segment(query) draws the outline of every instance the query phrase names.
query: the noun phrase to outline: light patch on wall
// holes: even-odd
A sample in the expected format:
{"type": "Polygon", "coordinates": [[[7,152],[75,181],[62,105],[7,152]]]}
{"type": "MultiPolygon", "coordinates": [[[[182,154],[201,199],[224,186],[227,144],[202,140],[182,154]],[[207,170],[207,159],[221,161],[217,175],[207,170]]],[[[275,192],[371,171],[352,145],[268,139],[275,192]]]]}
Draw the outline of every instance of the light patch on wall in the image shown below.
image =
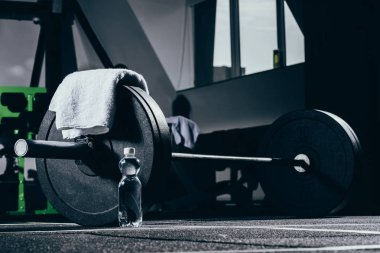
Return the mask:
{"type": "Polygon", "coordinates": [[[34,62],[34,58],[29,58],[25,60],[25,64],[26,68],[30,69],[31,71],[33,68],[34,62]]]}
{"type": "Polygon", "coordinates": [[[97,55],[88,39],[83,30],[76,19],[75,19],[72,27],[75,47],[77,64],[78,64],[78,70],[85,70],[92,69],[103,68],[103,66],[100,60],[97,55]]]}
{"type": "Polygon", "coordinates": [[[25,75],[26,71],[24,67],[20,65],[16,65],[9,68],[9,72],[12,76],[19,77],[23,77],[21,76],[25,75]]]}
{"type": "Polygon", "coordinates": [[[186,4],[186,1],[159,0],[128,0],[131,6],[144,31],[167,74],[174,88],[178,90],[192,87],[194,82],[193,55],[193,25],[191,11],[191,7],[186,4]]]}
{"type": "MultiPolygon", "coordinates": [[[[0,42],[2,49],[0,52],[0,85],[5,86],[28,86],[30,82],[31,76],[40,28],[39,26],[30,21],[0,20],[0,42]]],[[[43,83],[42,78],[40,83],[43,83]]]]}

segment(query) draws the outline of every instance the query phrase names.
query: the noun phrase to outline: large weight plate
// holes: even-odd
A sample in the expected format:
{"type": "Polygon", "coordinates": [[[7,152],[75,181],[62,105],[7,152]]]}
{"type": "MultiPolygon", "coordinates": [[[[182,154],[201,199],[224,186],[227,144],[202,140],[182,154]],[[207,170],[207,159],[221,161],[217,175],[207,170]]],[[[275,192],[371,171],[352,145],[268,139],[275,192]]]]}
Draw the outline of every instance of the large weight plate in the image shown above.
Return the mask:
{"type": "MultiPolygon", "coordinates": [[[[133,90],[129,87],[123,86],[118,88],[118,92],[115,121],[112,129],[107,135],[95,136],[96,140],[104,143],[112,153],[113,157],[101,157],[97,163],[88,165],[73,160],[51,159],[37,159],[37,171],[42,188],[47,198],[58,211],[70,220],[83,225],[102,225],[110,223],[117,219],[118,201],[118,191],[117,187],[121,177],[118,167],[118,161],[123,157],[123,147],[136,147],[136,155],[141,161],[141,168],[139,177],[143,185],[143,201],[148,201],[155,197],[158,192],[157,184],[165,177],[166,170],[168,170],[170,165],[167,154],[170,150],[170,137],[167,125],[157,125],[156,120],[161,122],[165,120],[164,116],[155,103],[146,93],[139,89],[133,90]],[[152,118],[152,112],[149,106],[155,107],[156,113],[152,118]],[[140,96],[146,96],[145,100],[140,96]]],[[[55,113],[48,111],[43,119],[37,139],[46,140],[62,141],[62,136],[55,126],[55,113]]]]}
{"type": "MultiPolygon", "coordinates": [[[[167,165],[171,163],[171,137],[167,122],[165,117],[163,113],[157,103],[145,92],[141,88],[131,86],[127,88],[132,92],[134,96],[138,97],[146,112],[153,126],[158,133],[159,137],[154,148],[155,155],[159,158],[158,164],[163,165],[167,165]]],[[[149,199],[156,203],[165,200],[165,196],[157,189],[163,189],[169,172],[169,166],[159,166],[162,168],[152,171],[151,176],[149,187],[146,187],[145,191],[145,195],[149,196],[148,200],[149,199]]]]}
{"type": "Polygon", "coordinates": [[[275,121],[264,138],[260,152],[261,156],[288,158],[294,159],[297,154],[305,154],[311,159],[311,166],[307,172],[299,172],[290,166],[263,166],[258,170],[259,180],[268,200],[281,211],[291,215],[312,217],[330,214],[339,210],[345,205],[357,181],[360,158],[360,144],[354,132],[344,120],[330,113],[314,110],[292,112],[281,117],[275,121]]]}

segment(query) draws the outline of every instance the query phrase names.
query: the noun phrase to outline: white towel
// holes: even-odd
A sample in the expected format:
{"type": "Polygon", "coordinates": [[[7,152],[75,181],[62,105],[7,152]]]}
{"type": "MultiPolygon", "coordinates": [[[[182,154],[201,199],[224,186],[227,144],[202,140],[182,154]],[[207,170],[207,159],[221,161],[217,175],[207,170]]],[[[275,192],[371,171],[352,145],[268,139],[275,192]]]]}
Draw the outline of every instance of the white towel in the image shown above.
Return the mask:
{"type": "Polygon", "coordinates": [[[170,128],[171,133],[174,140],[175,144],[179,146],[181,145],[190,149],[193,149],[194,147],[200,131],[198,125],[193,121],[182,116],[175,116],[171,117],[165,118],[170,128]]]}
{"type": "Polygon", "coordinates": [[[147,83],[141,75],[131,70],[123,69],[98,69],[75,72],[65,77],[57,89],[50,103],[49,110],[56,112],[56,126],[58,130],[62,130],[63,139],[72,139],[84,135],[94,135],[107,133],[110,129],[112,125],[115,111],[116,87],[118,83],[122,80],[123,84],[140,87],[148,93],[147,83]]]}

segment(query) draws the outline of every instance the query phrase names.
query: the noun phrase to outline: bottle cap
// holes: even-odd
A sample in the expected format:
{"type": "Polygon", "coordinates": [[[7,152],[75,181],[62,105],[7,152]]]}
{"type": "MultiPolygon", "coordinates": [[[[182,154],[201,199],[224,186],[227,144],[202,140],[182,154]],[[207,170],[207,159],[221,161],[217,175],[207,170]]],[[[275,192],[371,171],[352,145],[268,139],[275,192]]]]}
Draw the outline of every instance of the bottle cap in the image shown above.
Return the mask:
{"type": "Polygon", "coordinates": [[[131,147],[126,147],[128,148],[124,148],[124,152],[123,152],[125,156],[135,156],[135,148],[131,147]]]}

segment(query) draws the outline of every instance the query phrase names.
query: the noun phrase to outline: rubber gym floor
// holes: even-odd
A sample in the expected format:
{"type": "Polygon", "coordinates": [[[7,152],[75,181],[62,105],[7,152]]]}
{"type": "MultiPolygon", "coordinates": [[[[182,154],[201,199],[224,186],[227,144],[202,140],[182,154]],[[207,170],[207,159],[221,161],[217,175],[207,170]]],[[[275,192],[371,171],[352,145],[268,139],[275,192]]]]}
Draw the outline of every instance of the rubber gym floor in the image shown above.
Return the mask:
{"type": "Polygon", "coordinates": [[[279,217],[256,217],[205,219],[145,219],[142,227],[133,229],[126,229],[115,226],[105,227],[83,227],[61,219],[18,221],[3,220],[0,225],[0,252],[317,252],[380,251],[380,216],[332,217],[313,219],[295,219],[279,217]]]}

